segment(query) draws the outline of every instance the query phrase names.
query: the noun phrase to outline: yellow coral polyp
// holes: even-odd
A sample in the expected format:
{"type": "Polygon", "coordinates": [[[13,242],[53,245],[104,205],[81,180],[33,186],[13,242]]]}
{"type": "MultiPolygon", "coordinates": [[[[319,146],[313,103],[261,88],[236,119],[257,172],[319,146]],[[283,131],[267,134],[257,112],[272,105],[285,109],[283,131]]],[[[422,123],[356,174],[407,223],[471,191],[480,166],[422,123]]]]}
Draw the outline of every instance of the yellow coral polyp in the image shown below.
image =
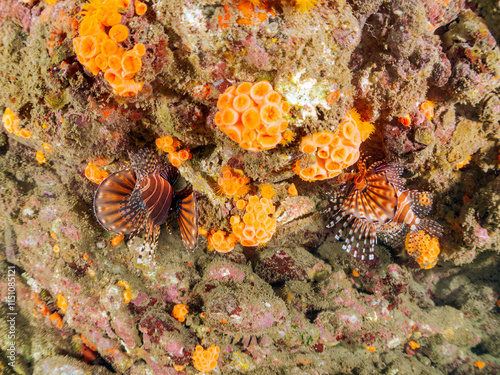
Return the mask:
{"type": "Polygon", "coordinates": [[[145,46],[137,43],[131,50],[126,51],[117,44],[125,41],[129,35],[128,27],[120,23],[122,19],[118,9],[130,6],[128,0],[90,0],[90,2],[82,5],[83,10],[80,14],[84,16],[80,21],[79,36],[73,39],[74,50],[80,62],[95,75],[102,71],[114,94],[126,97],[135,95],[143,89],[143,82],[136,82],[132,77],[143,67],[141,58],[145,52],[145,46]],[[110,28],[106,34],[106,27],[110,28]]]}
{"type": "Polygon", "coordinates": [[[218,252],[225,253],[232,251],[237,243],[237,239],[234,234],[230,233],[226,236],[226,232],[221,230],[215,231],[212,230],[208,237],[207,246],[210,250],[214,250],[218,252]]]}
{"type": "Polygon", "coordinates": [[[205,350],[202,346],[197,345],[194,352],[192,357],[193,359],[193,364],[195,368],[199,371],[204,372],[209,372],[215,369],[220,350],[218,346],[213,345],[205,350]]]}
{"type": "Polygon", "coordinates": [[[273,215],[275,211],[275,208],[270,199],[263,197],[259,199],[257,196],[251,196],[248,200],[245,212],[241,221],[239,217],[233,216],[231,219],[231,224],[234,235],[240,242],[244,246],[252,247],[253,246],[260,246],[265,244],[269,241],[276,230],[276,219],[268,215],[273,215]]]}
{"type": "Polygon", "coordinates": [[[405,246],[406,252],[415,259],[422,269],[431,269],[436,265],[438,256],[440,252],[440,247],[438,239],[436,237],[432,237],[428,234],[421,230],[419,231],[410,231],[406,237],[405,246]]]}
{"type": "Polygon", "coordinates": [[[295,8],[303,12],[306,12],[311,10],[315,8],[317,5],[319,1],[320,0],[293,0],[295,8]]]}
{"type": "Polygon", "coordinates": [[[260,188],[261,196],[266,198],[271,199],[275,196],[276,192],[275,190],[271,185],[267,184],[264,184],[259,187],[260,188]]]}
{"type": "Polygon", "coordinates": [[[183,322],[185,321],[185,317],[188,313],[188,305],[184,304],[176,304],[173,309],[172,314],[172,316],[176,319],[181,322],[183,322]]]}
{"type": "Polygon", "coordinates": [[[218,178],[217,186],[217,190],[219,194],[231,198],[237,198],[246,195],[249,190],[247,185],[250,181],[249,177],[244,176],[243,171],[226,166],[222,170],[222,176],[218,178]]]}
{"type": "Polygon", "coordinates": [[[326,131],[314,133],[309,136],[303,137],[300,146],[300,151],[311,155],[312,161],[303,169],[301,169],[300,159],[293,168],[294,172],[300,176],[304,181],[312,181],[332,178],[340,174],[342,170],[354,164],[359,159],[359,148],[361,144],[374,130],[373,125],[368,122],[362,121],[358,113],[353,109],[346,116],[335,132],[326,131]]]}
{"type": "Polygon", "coordinates": [[[261,81],[254,84],[247,82],[229,88],[219,97],[217,105],[218,111],[215,116],[214,123],[234,141],[238,143],[244,149],[255,152],[275,148],[283,139],[283,133],[287,130],[288,122],[284,117],[290,106],[282,101],[281,95],[274,90],[269,82],[261,81]]]}

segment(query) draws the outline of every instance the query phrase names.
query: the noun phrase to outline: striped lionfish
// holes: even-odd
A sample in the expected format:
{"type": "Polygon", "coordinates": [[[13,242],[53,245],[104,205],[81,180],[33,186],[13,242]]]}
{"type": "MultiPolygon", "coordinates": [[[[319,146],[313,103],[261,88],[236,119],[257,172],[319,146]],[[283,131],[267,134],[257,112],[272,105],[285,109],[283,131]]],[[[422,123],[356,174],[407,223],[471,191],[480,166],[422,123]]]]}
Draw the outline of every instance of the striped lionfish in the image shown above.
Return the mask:
{"type": "Polygon", "coordinates": [[[333,212],[333,216],[326,228],[338,227],[335,237],[338,241],[345,230],[351,225],[343,248],[355,258],[362,261],[366,260],[370,261],[374,260],[374,247],[377,242],[377,233],[390,242],[394,242],[405,230],[416,231],[423,231],[434,237],[439,237],[444,229],[437,222],[419,218],[426,215],[430,212],[432,205],[432,197],[430,193],[411,190],[407,190],[401,177],[403,170],[402,166],[389,164],[385,161],[374,162],[368,169],[364,160],[358,160],[359,173],[347,173],[339,176],[340,187],[330,196],[331,207],[327,208],[327,212],[333,212]],[[344,220],[342,225],[339,223],[344,220]]]}
{"type": "Polygon", "coordinates": [[[196,197],[191,187],[187,186],[179,191],[175,191],[173,187],[180,174],[177,168],[170,165],[165,166],[160,163],[152,151],[144,149],[135,154],[129,154],[132,168],[114,173],[105,179],[99,186],[94,197],[94,211],[98,221],[106,230],[125,235],[129,235],[132,240],[141,230],[145,229],[145,247],[148,243],[150,256],[157,246],[160,230],[160,225],[166,222],[172,211],[176,213],[184,245],[189,250],[195,250],[198,240],[198,218],[196,197]]]}

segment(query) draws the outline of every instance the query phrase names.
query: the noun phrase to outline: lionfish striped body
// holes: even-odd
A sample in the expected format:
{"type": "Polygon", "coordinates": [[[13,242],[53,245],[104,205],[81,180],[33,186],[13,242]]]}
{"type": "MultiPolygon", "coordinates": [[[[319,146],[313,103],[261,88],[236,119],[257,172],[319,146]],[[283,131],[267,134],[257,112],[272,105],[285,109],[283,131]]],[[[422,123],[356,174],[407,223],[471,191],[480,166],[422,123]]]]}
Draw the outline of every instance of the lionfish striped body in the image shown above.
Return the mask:
{"type": "Polygon", "coordinates": [[[359,173],[350,173],[339,176],[340,187],[333,193],[330,199],[332,206],[328,208],[326,212],[332,212],[333,216],[327,227],[336,228],[335,239],[339,240],[342,234],[346,234],[346,241],[342,247],[356,259],[374,261],[374,247],[377,242],[377,234],[390,241],[395,239],[406,229],[413,231],[422,230],[438,238],[442,232],[442,227],[434,221],[419,218],[428,214],[432,206],[432,198],[430,193],[407,190],[400,176],[404,170],[401,166],[388,164],[384,161],[377,162],[366,168],[364,161],[360,160],[358,164],[359,173]]]}
{"type": "Polygon", "coordinates": [[[163,166],[150,150],[142,150],[130,156],[132,168],[114,173],[105,179],[99,186],[94,197],[94,211],[98,221],[105,229],[119,234],[130,235],[133,239],[140,231],[145,230],[145,250],[149,244],[149,253],[152,254],[157,245],[161,225],[166,222],[172,212],[176,211],[183,242],[187,249],[192,250],[197,247],[198,231],[198,219],[196,199],[190,186],[176,192],[173,187],[179,176],[179,171],[173,166],[163,166]]]}

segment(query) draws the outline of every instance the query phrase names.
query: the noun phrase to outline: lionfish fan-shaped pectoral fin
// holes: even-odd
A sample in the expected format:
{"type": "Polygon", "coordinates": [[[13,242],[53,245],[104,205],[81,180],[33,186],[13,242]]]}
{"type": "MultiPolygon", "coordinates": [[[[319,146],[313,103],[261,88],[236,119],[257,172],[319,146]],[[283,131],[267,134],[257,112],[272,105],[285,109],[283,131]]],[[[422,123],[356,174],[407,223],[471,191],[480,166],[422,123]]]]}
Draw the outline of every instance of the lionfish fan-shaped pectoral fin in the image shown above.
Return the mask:
{"type": "Polygon", "coordinates": [[[416,230],[421,230],[433,237],[440,238],[444,231],[444,228],[438,223],[432,220],[422,219],[418,225],[416,230]]]}
{"type": "Polygon", "coordinates": [[[168,166],[163,166],[161,170],[160,171],[160,176],[162,177],[170,183],[170,185],[174,186],[180,175],[179,170],[175,167],[170,165],[168,166]]]}
{"type": "Polygon", "coordinates": [[[195,193],[193,192],[177,202],[177,217],[182,239],[186,249],[193,251],[197,247],[198,241],[198,218],[197,203],[195,193]]]}
{"type": "Polygon", "coordinates": [[[423,192],[411,190],[410,194],[410,198],[412,203],[412,209],[415,214],[419,217],[423,217],[427,216],[430,212],[432,207],[433,200],[431,192],[423,192]]]}
{"type": "Polygon", "coordinates": [[[134,173],[130,170],[124,170],[112,174],[101,183],[94,196],[94,212],[99,223],[107,230],[122,234],[129,234],[135,231],[141,224],[142,218],[144,214],[144,208],[139,196],[135,196],[134,191],[136,180],[134,173]]]}

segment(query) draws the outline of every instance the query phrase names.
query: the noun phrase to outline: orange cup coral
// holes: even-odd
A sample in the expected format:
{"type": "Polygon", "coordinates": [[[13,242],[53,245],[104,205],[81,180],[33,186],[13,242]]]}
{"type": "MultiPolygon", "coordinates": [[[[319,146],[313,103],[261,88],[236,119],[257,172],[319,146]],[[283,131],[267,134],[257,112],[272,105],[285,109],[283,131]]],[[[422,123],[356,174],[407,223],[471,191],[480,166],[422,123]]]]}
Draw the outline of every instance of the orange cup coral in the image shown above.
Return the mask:
{"type": "Polygon", "coordinates": [[[289,106],[282,101],[281,95],[274,91],[270,83],[265,80],[254,84],[247,82],[241,84],[237,87],[232,86],[219,96],[217,106],[219,110],[215,116],[214,121],[217,126],[234,141],[238,143],[244,149],[255,152],[275,148],[282,140],[282,134],[286,131],[288,123],[284,117],[287,113],[289,106]]]}
{"type": "Polygon", "coordinates": [[[85,176],[91,181],[97,184],[99,184],[110,175],[104,170],[100,170],[94,163],[90,162],[87,166],[85,170],[85,176]]]}
{"type": "Polygon", "coordinates": [[[129,1],[103,0],[105,1],[92,1],[82,5],[83,11],[80,13],[84,16],[80,21],[79,32],[80,36],[73,39],[74,50],[80,62],[96,76],[102,70],[105,79],[109,82],[115,95],[124,96],[133,96],[142,90],[143,83],[134,81],[133,76],[143,67],[141,58],[145,52],[145,46],[139,43],[127,52],[117,44],[125,41],[129,35],[128,27],[120,23],[122,19],[119,9],[129,7],[129,1]],[[106,27],[110,28],[106,34],[106,27]]]}
{"type": "Polygon", "coordinates": [[[249,189],[250,188],[246,185],[250,182],[249,178],[244,176],[243,171],[226,166],[222,170],[222,176],[218,178],[217,187],[218,192],[220,195],[224,195],[231,198],[235,197],[235,198],[243,196],[248,193],[249,189]]]}
{"type": "Polygon", "coordinates": [[[410,231],[406,237],[405,248],[409,255],[415,258],[415,259],[423,269],[431,269],[436,265],[438,256],[440,252],[440,247],[438,239],[427,234],[423,231],[410,231]]]}
{"type": "Polygon", "coordinates": [[[180,146],[180,142],[176,139],[172,137],[168,136],[158,138],[155,142],[157,147],[161,150],[167,153],[171,153],[177,151],[178,147],[180,146]]]}
{"type": "Polygon", "coordinates": [[[420,112],[425,115],[428,120],[431,121],[434,116],[434,109],[435,105],[432,101],[426,100],[420,106],[420,112]]]}
{"type": "Polygon", "coordinates": [[[374,130],[373,125],[367,122],[361,120],[359,114],[354,110],[351,111],[339,125],[338,129],[334,132],[322,131],[302,138],[300,147],[300,151],[309,154],[314,154],[311,160],[315,161],[302,170],[300,167],[300,159],[294,167],[294,172],[300,176],[303,180],[310,181],[321,180],[334,177],[340,174],[342,170],[354,164],[359,159],[359,148],[361,144],[374,130]]]}
{"type": "Polygon", "coordinates": [[[40,165],[46,163],[46,159],[45,155],[43,151],[40,150],[36,152],[36,159],[40,165]]]}
{"type": "Polygon", "coordinates": [[[205,350],[201,346],[197,345],[192,357],[193,359],[193,364],[195,368],[199,371],[204,372],[209,372],[215,369],[217,365],[217,361],[220,350],[217,346],[213,345],[205,350]]]}
{"type": "Polygon", "coordinates": [[[172,316],[176,319],[181,322],[184,322],[185,320],[185,315],[189,314],[188,313],[188,305],[182,304],[176,304],[173,309],[172,314],[172,316]]]}
{"type": "Polygon", "coordinates": [[[212,230],[210,234],[208,235],[207,240],[208,238],[207,246],[210,250],[214,250],[218,252],[225,253],[232,251],[235,246],[237,242],[237,239],[235,235],[231,233],[226,236],[226,232],[220,230],[216,231],[212,230]]]}
{"type": "Polygon", "coordinates": [[[257,196],[251,196],[248,200],[243,217],[235,216],[231,217],[231,222],[233,233],[243,246],[247,246],[249,247],[263,245],[269,241],[276,230],[276,218],[268,216],[275,214],[275,208],[270,199],[264,197],[259,199],[257,196]]]}
{"type": "Polygon", "coordinates": [[[183,149],[178,151],[167,154],[170,162],[173,166],[178,167],[187,160],[191,159],[193,157],[192,156],[189,149],[183,149]]]}
{"type": "Polygon", "coordinates": [[[18,131],[18,127],[20,120],[14,113],[10,108],[6,108],[2,118],[2,121],[6,130],[11,133],[18,131]]]}

